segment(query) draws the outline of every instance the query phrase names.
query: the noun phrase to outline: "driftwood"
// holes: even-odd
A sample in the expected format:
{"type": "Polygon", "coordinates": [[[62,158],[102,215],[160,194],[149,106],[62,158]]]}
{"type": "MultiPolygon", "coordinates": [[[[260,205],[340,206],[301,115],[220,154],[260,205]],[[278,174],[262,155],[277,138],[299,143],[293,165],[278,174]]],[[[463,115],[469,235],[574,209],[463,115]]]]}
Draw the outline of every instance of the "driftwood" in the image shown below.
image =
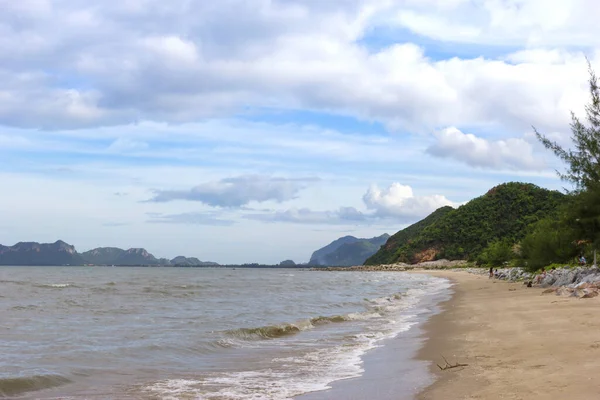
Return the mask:
{"type": "Polygon", "coordinates": [[[445,364],[444,366],[440,366],[439,364],[436,364],[440,370],[444,371],[445,370],[460,367],[465,367],[469,365],[467,364],[462,364],[458,363],[454,364],[450,364],[444,356],[442,355],[443,360],[444,358],[445,364]]]}

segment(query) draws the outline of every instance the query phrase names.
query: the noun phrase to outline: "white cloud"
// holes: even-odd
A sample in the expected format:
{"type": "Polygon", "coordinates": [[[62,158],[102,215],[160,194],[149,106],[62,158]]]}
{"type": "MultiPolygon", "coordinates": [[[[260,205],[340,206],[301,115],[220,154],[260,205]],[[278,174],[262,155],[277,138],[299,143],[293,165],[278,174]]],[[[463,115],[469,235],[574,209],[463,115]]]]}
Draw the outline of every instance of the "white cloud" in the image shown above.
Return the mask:
{"type": "Polygon", "coordinates": [[[562,46],[566,45],[589,46],[599,46],[598,34],[600,30],[595,17],[600,10],[598,3],[592,0],[573,0],[569,1],[555,0],[483,0],[481,1],[457,1],[453,2],[437,1],[414,2],[409,6],[404,2],[396,5],[393,9],[388,11],[388,20],[413,32],[436,40],[496,45],[562,46]],[[405,17],[409,12],[410,18],[405,17]]]}
{"type": "Polygon", "coordinates": [[[370,187],[363,197],[364,202],[368,208],[375,211],[377,216],[386,217],[395,217],[404,221],[409,220],[413,221],[424,217],[441,207],[446,206],[457,206],[452,202],[442,195],[414,196],[412,187],[398,183],[394,183],[386,189],[381,189],[375,185],[370,187]]]}
{"type": "Polygon", "coordinates": [[[38,128],[70,128],[127,123],[140,120],[188,122],[208,117],[230,115],[243,109],[267,107],[321,110],[382,122],[395,129],[425,130],[442,126],[493,124],[522,129],[533,124],[543,129],[558,130],[567,126],[569,109],[580,109],[585,93],[585,65],[582,55],[575,52],[559,59],[514,55],[509,62],[479,58],[432,61],[418,46],[409,43],[397,44],[371,53],[359,41],[374,28],[395,23],[435,39],[492,41],[499,37],[509,37],[512,44],[523,46],[536,42],[535,35],[581,46],[580,36],[598,45],[600,35],[591,11],[600,6],[581,0],[573,3],[553,2],[555,9],[538,0],[513,4],[490,0],[483,2],[341,1],[318,5],[312,1],[267,1],[245,2],[226,0],[216,3],[175,0],[168,8],[160,0],[146,0],[143,7],[107,2],[91,9],[86,1],[43,2],[44,6],[9,6],[0,16],[0,88],[0,123],[38,128]]]}
{"type": "Polygon", "coordinates": [[[295,208],[264,213],[257,213],[247,214],[245,218],[266,222],[307,224],[320,225],[356,225],[371,224],[374,222],[370,216],[365,214],[353,207],[341,207],[337,210],[327,211],[322,211],[312,210],[308,208],[295,208]]]}
{"type": "Polygon", "coordinates": [[[428,153],[440,158],[449,158],[476,167],[496,169],[531,170],[542,170],[545,166],[542,160],[535,157],[533,153],[533,146],[525,140],[520,138],[514,138],[492,141],[470,134],[466,134],[453,127],[438,131],[434,134],[436,142],[427,149],[428,153]]]}
{"type": "Polygon", "coordinates": [[[368,210],[362,211],[354,207],[341,207],[336,210],[319,211],[306,208],[293,208],[286,210],[246,214],[246,218],[267,222],[276,222],[341,225],[369,225],[414,222],[428,215],[439,208],[445,206],[458,206],[442,195],[414,196],[412,187],[394,182],[389,188],[382,190],[375,185],[371,186],[363,196],[363,201],[368,210]]]}
{"type": "Polygon", "coordinates": [[[272,201],[281,202],[295,198],[300,190],[306,187],[308,183],[317,181],[317,178],[285,178],[255,175],[248,175],[223,179],[198,185],[189,190],[157,190],[150,202],[167,202],[178,200],[198,201],[207,205],[217,207],[240,207],[252,202],[261,202],[272,201]]]}
{"type": "Polygon", "coordinates": [[[210,212],[201,213],[197,212],[187,212],[189,213],[171,214],[149,213],[148,223],[175,224],[187,224],[196,225],[219,226],[227,226],[232,225],[236,222],[230,219],[222,218],[218,213],[210,212]]]}

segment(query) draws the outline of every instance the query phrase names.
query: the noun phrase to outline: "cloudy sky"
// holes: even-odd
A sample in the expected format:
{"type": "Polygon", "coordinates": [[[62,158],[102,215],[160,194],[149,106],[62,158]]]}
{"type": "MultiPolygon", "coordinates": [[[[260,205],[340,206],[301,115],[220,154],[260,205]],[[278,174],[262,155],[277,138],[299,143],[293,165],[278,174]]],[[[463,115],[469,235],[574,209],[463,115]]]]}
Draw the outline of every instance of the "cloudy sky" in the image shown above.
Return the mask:
{"type": "Polygon", "coordinates": [[[537,143],[531,125],[562,143],[568,144],[570,110],[580,114],[587,99],[585,55],[598,67],[600,42],[600,3],[594,0],[235,0],[204,1],[165,0],[0,0],[0,243],[66,240],[81,252],[97,246],[144,247],[159,257],[190,256],[222,263],[251,262],[275,263],[288,258],[305,263],[312,251],[347,233],[364,238],[397,231],[441,206],[460,204],[505,181],[526,181],[557,190],[565,185],[555,177],[557,161],[537,143]]]}

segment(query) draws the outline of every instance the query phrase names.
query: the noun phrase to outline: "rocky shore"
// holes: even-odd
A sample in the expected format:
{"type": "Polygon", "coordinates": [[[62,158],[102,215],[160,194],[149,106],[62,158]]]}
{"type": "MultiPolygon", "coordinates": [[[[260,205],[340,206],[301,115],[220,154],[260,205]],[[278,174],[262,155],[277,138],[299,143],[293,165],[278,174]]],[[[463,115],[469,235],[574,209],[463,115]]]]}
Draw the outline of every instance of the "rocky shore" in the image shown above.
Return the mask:
{"type": "MultiPolygon", "coordinates": [[[[576,268],[566,267],[548,270],[544,273],[535,275],[527,272],[519,268],[510,268],[498,269],[495,274],[495,278],[510,281],[517,281],[532,282],[534,286],[546,288],[543,294],[553,293],[557,295],[584,298],[591,298],[600,295],[600,269],[597,267],[578,267],[576,268]]],[[[487,275],[487,271],[469,271],[472,272],[487,275]]]]}
{"type": "Polygon", "coordinates": [[[441,260],[431,261],[414,264],[399,263],[376,265],[364,265],[348,267],[317,267],[310,269],[317,271],[409,271],[421,269],[444,269],[465,267],[469,264],[467,261],[461,260],[451,261],[443,259],[441,260]]]}
{"type": "MultiPolygon", "coordinates": [[[[557,295],[584,298],[591,298],[600,295],[600,267],[564,267],[549,270],[542,274],[535,274],[528,272],[521,268],[503,268],[495,269],[494,278],[514,282],[531,282],[532,286],[546,288],[542,293],[547,294],[553,293],[557,295]]],[[[311,270],[326,271],[400,271],[433,270],[440,269],[462,271],[478,275],[488,276],[489,272],[488,268],[476,268],[468,267],[468,262],[461,260],[456,261],[441,260],[413,264],[400,263],[369,266],[337,267],[314,268],[311,270]]]]}

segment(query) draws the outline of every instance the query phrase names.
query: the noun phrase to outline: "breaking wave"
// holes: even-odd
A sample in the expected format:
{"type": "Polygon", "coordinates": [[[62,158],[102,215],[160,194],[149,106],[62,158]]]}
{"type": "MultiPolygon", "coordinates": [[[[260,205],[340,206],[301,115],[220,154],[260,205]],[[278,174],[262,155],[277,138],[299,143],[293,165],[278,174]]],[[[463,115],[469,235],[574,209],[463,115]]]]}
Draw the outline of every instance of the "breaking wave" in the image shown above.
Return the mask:
{"type": "Polygon", "coordinates": [[[36,376],[7,378],[0,378],[0,397],[10,397],[28,392],[41,390],[56,387],[70,383],[72,382],[68,379],[59,375],[34,375],[36,376]]]}
{"type": "Polygon", "coordinates": [[[322,316],[315,317],[293,323],[284,323],[277,325],[271,325],[249,328],[242,328],[225,331],[226,335],[239,339],[246,340],[257,340],[274,339],[294,335],[307,330],[315,328],[317,326],[334,323],[342,323],[350,321],[358,321],[376,318],[380,318],[385,315],[388,310],[398,307],[404,296],[403,294],[395,294],[396,295],[371,300],[365,299],[368,304],[367,311],[363,312],[350,313],[344,315],[322,316]]]}

